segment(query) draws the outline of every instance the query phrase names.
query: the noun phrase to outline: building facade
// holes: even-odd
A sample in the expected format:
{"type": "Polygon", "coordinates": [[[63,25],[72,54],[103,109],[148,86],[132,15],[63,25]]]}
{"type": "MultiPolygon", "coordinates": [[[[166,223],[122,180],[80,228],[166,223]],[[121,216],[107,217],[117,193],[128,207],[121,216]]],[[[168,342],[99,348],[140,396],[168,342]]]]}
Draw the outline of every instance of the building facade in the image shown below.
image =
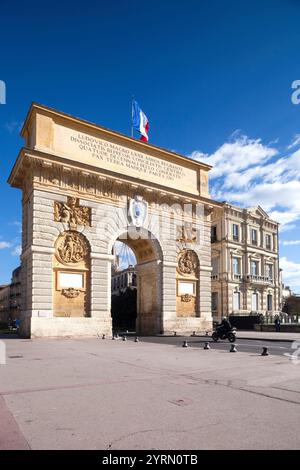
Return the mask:
{"type": "Polygon", "coordinates": [[[245,209],[231,205],[227,203],[223,203],[222,207],[214,209],[212,216],[211,236],[212,248],[212,311],[214,320],[219,320],[222,316],[260,314],[278,314],[281,308],[281,286],[279,265],[278,240],[278,223],[270,219],[267,213],[260,207],[245,209]]]}
{"type": "Polygon", "coordinates": [[[127,288],[133,289],[137,289],[137,274],[134,266],[130,265],[126,268],[121,270],[114,271],[116,270],[112,270],[111,289],[112,295],[118,295],[122,292],[125,292],[127,288]]]}
{"type": "Polygon", "coordinates": [[[9,318],[10,314],[10,285],[8,284],[6,285],[1,285],[0,288],[0,322],[7,322],[9,318]]]}
{"type": "Polygon", "coordinates": [[[19,319],[21,310],[21,265],[12,272],[12,275],[10,287],[10,317],[13,319],[19,319]]]}

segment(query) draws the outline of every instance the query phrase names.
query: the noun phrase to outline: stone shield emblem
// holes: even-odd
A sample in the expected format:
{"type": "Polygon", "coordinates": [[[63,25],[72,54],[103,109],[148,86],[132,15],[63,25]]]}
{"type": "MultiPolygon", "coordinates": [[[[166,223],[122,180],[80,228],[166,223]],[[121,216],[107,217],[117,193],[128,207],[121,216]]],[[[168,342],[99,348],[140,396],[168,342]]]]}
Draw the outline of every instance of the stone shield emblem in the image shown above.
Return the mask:
{"type": "Polygon", "coordinates": [[[147,218],[148,212],[148,204],[147,202],[143,200],[142,196],[135,196],[135,198],[130,200],[129,207],[129,216],[131,224],[132,224],[137,227],[140,227],[144,225],[147,218]]]}

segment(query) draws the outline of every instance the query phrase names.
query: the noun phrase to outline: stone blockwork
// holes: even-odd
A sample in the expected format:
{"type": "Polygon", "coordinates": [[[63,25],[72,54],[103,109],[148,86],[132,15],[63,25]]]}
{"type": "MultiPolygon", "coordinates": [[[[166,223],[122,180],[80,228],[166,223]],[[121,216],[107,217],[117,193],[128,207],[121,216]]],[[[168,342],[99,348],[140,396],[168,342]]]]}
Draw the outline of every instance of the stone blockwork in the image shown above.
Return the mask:
{"type": "MultiPolygon", "coordinates": [[[[59,139],[59,154],[55,147],[55,128],[52,133],[47,128],[43,134],[43,125],[49,126],[49,121],[38,117],[50,114],[52,120],[58,119],[61,127],[89,127],[86,123],[70,121],[70,117],[58,116],[49,109],[39,108],[31,110],[23,131],[29,149],[24,150],[16,163],[9,180],[10,184],[23,190],[22,295],[22,318],[21,331],[24,336],[93,336],[111,333],[111,269],[113,260],[112,249],[116,239],[124,242],[135,251],[137,262],[138,310],[137,328],[140,334],[200,332],[211,328],[211,274],[210,213],[213,205],[208,196],[207,177],[208,167],[176,155],[110,132],[105,137],[109,143],[119,141],[132,165],[144,156],[135,149],[152,155],[151,166],[160,151],[165,161],[169,159],[173,166],[160,162],[170,173],[162,178],[161,184],[145,181],[134,176],[115,173],[115,166],[105,172],[101,165],[85,165],[80,154],[80,161],[72,162],[61,153],[62,146],[61,133],[59,139]],[[178,254],[185,251],[191,251],[196,260],[197,270],[192,276],[196,286],[193,293],[193,310],[182,312],[176,302],[178,298],[178,254]],[[183,193],[179,180],[183,177],[186,185],[185,171],[197,175],[197,196],[194,184],[191,194],[183,193]],[[127,211],[133,204],[140,204],[136,221],[127,211]]],[[[103,137],[104,130],[97,127],[96,131],[103,137]]],[[[66,155],[68,154],[66,136],[66,155]]],[[[115,148],[110,144],[110,151],[115,148]]],[[[154,181],[159,180],[159,173],[154,181]]]]}

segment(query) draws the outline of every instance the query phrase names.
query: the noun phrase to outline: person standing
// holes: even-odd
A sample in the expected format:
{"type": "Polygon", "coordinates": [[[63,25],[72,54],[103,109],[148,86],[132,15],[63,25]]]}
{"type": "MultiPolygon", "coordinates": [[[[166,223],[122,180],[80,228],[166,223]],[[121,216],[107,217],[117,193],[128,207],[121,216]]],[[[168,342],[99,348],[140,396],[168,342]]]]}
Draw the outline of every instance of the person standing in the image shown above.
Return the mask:
{"type": "Polygon", "coordinates": [[[276,332],[280,332],[280,328],[281,324],[280,319],[278,316],[275,318],[275,328],[276,332]]]}

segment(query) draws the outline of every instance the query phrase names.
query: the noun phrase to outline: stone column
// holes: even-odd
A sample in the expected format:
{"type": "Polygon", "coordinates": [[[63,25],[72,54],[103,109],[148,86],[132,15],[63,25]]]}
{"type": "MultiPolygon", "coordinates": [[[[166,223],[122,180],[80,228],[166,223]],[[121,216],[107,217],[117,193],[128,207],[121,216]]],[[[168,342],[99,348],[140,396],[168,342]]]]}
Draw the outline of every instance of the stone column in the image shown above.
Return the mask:
{"type": "Polygon", "coordinates": [[[107,255],[91,252],[91,276],[90,280],[91,284],[91,317],[96,320],[102,333],[106,334],[110,334],[112,330],[111,307],[111,266],[114,259],[114,255],[107,255]]]}

